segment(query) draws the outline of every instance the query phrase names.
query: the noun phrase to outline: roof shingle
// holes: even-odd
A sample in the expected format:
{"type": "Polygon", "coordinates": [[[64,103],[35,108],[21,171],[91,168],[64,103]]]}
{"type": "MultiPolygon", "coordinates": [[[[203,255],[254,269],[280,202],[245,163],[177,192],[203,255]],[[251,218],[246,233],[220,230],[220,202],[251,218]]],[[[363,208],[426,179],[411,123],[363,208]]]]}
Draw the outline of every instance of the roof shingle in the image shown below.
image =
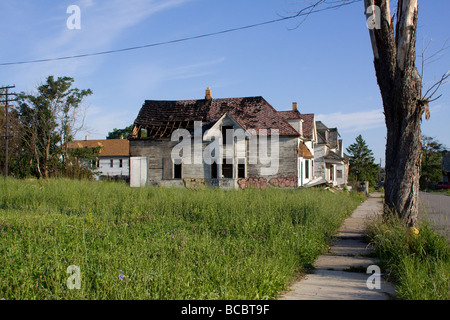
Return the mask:
{"type": "Polygon", "coordinates": [[[76,140],[68,143],[68,149],[85,148],[94,148],[99,146],[103,147],[99,152],[100,157],[125,156],[129,156],[129,141],[126,139],[107,139],[103,140],[76,140]]]}
{"type": "Polygon", "coordinates": [[[169,136],[176,129],[181,126],[187,129],[192,129],[195,121],[201,121],[205,124],[210,125],[216,122],[226,113],[235,119],[245,130],[254,129],[258,135],[262,129],[268,130],[268,135],[272,134],[269,130],[277,129],[279,134],[283,136],[298,136],[299,134],[265,99],[260,97],[229,98],[193,100],[166,101],[154,100],[146,100],[137,117],[134,124],[143,128],[164,127],[164,135],[169,136]]]}

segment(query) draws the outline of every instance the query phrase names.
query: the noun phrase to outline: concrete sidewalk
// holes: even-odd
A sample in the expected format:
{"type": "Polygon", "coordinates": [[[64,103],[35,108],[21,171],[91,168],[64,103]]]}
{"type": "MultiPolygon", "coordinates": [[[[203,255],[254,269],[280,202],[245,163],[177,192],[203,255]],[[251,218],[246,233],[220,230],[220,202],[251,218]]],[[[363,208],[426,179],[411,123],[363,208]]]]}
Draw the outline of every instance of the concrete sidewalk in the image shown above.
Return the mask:
{"type": "Polygon", "coordinates": [[[366,220],[382,213],[382,204],[381,193],[372,193],[369,198],[356,209],[350,217],[346,219],[335,238],[327,254],[319,256],[314,265],[315,269],[313,274],[307,274],[305,278],[293,284],[289,291],[280,295],[279,300],[390,300],[395,294],[395,288],[384,280],[382,275],[379,279],[381,284],[380,289],[369,289],[366,282],[371,275],[366,273],[367,267],[371,265],[377,265],[378,260],[372,257],[372,251],[363,240],[366,220]]]}

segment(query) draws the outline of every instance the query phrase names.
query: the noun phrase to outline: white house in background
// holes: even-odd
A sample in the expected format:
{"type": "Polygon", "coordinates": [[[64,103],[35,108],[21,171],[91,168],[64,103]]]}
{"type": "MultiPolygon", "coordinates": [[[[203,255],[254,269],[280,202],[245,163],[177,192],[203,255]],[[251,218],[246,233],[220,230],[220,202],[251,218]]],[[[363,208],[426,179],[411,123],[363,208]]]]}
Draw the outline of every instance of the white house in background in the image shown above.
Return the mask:
{"type": "Polygon", "coordinates": [[[314,162],[314,170],[315,176],[320,177],[324,180],[323,182],[337,186],[347,185],[348,179],[349,157],[344,154],[343,149],[342,139],[339,139],[340,136],[336,128],[328,128],[320,121],[316,121],[317,140],[314,146],[315,157],[314,162]]]}
{"type": "Polygon", "coordinates": [[[100,147],[99,156],[89,164],[92,169],[99,174],[99,179],[106,178],[129,180],[130,168],[129,141],[126,139],[116,139],[94,140],[88,140],[87,135],[85,140],[77,140],[70,142],[68,146],[70,149],[83,148],[93,148],[100,147]]]}

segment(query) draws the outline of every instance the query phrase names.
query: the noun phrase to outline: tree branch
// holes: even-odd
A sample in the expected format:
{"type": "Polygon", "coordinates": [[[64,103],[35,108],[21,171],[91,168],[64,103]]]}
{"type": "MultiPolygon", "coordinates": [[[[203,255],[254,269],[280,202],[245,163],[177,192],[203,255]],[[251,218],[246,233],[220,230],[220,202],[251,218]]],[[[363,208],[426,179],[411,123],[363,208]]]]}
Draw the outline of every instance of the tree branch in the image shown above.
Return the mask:
{"type": "MultiPolygon", "coordinates": [[[[438,91],[442,84],[446,83],[448,78],[450,78],[450,70],[449,70],[442,76],[440,80],[431,86],[424,95],[423,99],[426,100],[430,101],[430,100],[437,91],[438,91]],[[433,90],[434,88],[434,91],[428,96],[427,96],[430,91],[433,90]]],[[[436,100],[435,98],[433,101],[436,100]]]]}

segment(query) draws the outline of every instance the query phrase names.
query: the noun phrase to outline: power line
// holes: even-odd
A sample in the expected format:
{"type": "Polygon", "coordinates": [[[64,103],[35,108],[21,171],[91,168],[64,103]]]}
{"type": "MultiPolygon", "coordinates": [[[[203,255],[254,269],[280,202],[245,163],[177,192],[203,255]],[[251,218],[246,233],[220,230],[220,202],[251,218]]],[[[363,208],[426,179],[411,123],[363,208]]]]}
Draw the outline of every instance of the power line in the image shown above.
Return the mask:
{"type": "Polygon", "coordinates": [[[349,0],[344,2],[336,1],[330,3],[338,3],[340,4],[333,5],[320,9],[315,9],[319,3],[328,3],[322,0],[317,2],[314,4],[303,9],[294,15],[266,21],[249,25],[204,34],[188,37],[172,40],[125,48],[105,51],[93,53],[81,54],[76,55],[53,58],[42,59],[22,61],[0,63],[0,66],[18,65],[25,64],[39,63],[63,60],[82,58],[116,53],[141,49],[166,45],[177,43],[214,36],[238,31],[275,23],[292,19],[332,9],[338,8],[362,1],[363,0],[349,0]]]}

